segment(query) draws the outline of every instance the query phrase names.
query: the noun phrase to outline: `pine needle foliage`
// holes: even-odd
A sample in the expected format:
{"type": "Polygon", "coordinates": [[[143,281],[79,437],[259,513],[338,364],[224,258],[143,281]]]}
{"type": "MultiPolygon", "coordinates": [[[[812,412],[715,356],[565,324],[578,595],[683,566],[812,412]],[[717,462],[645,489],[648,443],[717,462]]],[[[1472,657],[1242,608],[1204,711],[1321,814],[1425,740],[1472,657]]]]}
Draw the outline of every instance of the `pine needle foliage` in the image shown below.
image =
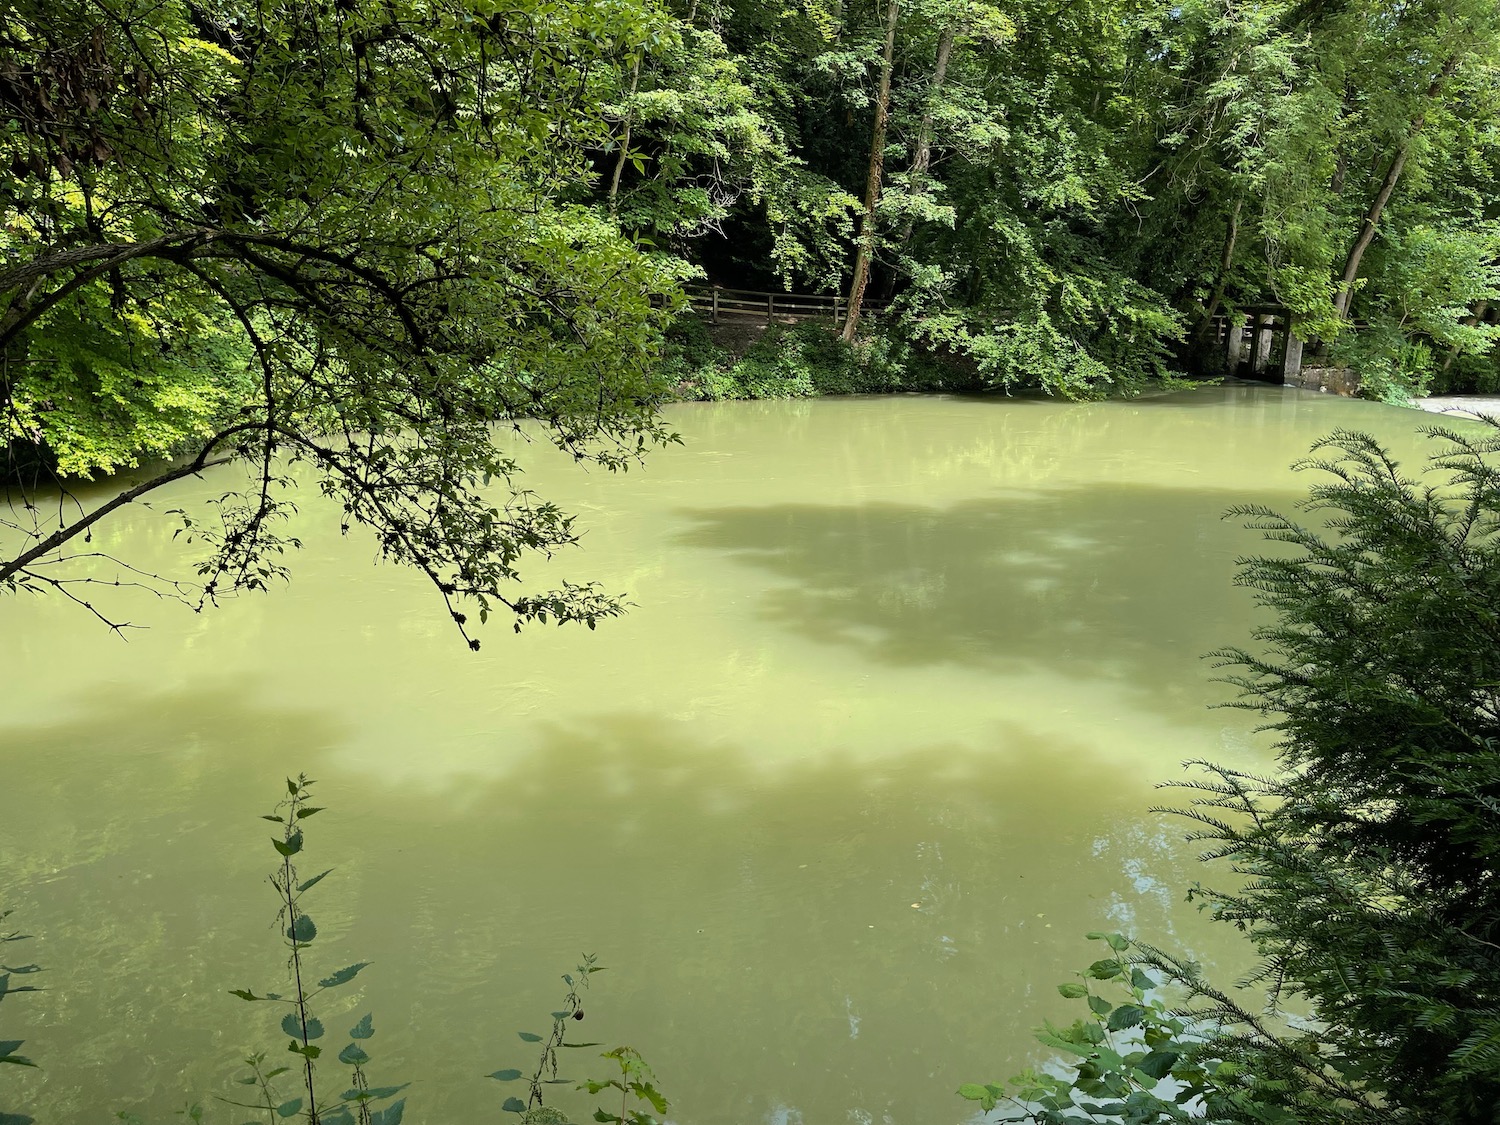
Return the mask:
{"type": "Polygon", "coordinates": [[[1190,960],[1109,934],[1114,955],[1059,991],[1088,1001],[1091,1014],[1048,1040],[1080,1057],[1063,1075],[1024,1075],[1010,1087],[968,1085],[958,1092],[988,1108],[1008,1101],[1012,1118],[1049,1123],[1200,1121],[1273,1125],[1476,1125],[1500,1121],[1500,465],[1500,425],[1489,431],[1427,430],[1436,448],[1419,480],[1368,435],[1340,430],[1319,442],[1299,467],[1321,474],[1295,519],[1253,505],[1230,512],[1285,549],[1240,561],[1239,580],[1275,618],[1254,633],[1255,645],[1212,654],[1241,695],[1236,705],[1261,713],[1278,739],[1277,769],[1262,776],[1202,761],[1178,813],[1190,820],[1204,860],[1235,873],[1225,886],[1194,885],[1188,896],[1245,934],[1259,955],[1258,968],[1234,990],[1216,986],[1190,960]],[[1091,991],[1095,981],[1129,992],[1122,1010],[1091,991]]]}
{"type": "MultiPolygon", "coordinates": [[[[1260,711],[1277,735],[1281,770],[1271,779],[1211,767],[1188,812],[1198,819],[1208,858],[1225,860],[1246,879],[1236,892],[1198,888],[1192,893],[1251,936],[1263,959],[1258,982],[1269,986],[1272,1003],[1308,1004],[1317,1019],[1316,1050],[1335,1069],[1375,1095],[1378,1119],[1492,1123],[1500,1105],[1500,492],[1500,429],[1478,434],[1435,428],[1426,433],[1438,445],[1425,480],[1413,479],[1371,436],[1342,430],[1321,441],[1299,466],[1325,475],[1301,506],[1306,523],[1254,506],[1232,511],[1289,552],[1242,560],[1239,579],[1276,618],[1256,633],[1262,652],[1233,648],[1215,654],[1242,695],[1238,706],[1260,711]]],[[[1264,1043],[1244,1047],[1247,1064],[1265,1059],[1264,1043]]]]}

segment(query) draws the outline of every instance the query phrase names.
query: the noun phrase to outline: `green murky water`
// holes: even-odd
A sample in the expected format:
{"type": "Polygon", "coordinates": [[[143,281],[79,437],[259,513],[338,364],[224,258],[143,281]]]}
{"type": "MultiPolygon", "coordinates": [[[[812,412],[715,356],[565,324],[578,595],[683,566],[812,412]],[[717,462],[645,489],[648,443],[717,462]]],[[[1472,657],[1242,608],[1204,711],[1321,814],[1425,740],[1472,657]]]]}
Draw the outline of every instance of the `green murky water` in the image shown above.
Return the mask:
{"type": "MultiPolygon", "coordinates": [[[[1180,902],[1194,865],[1176,826],[1144,811],[1187,757],[1253,762],[1264,753],[1241,713],[1207,709],[1223,696],[1198,654],[1247,637],[1254,611],[1230,576],[1255,538],[1219,515],[1238,502],[1289,506],[1304,486],[1285,466],[1334,425],[1366,427],[1411,454],[1423,415],[1300,392],[1238,386],[1107,405],[911,398],[677,406],[669,417],[687,441],[626,478],[587,474],[535,449],[532,486],[583,514],[587,545],[537,576],[597,578],[637,603],[633,614],[598,630],[487,631],[483,652],[469,654],[416,577],[383,567],[308,494],[292,586],[197,618],[168,606],[129,603],[130,616],[153,626],[121,643],[68,605],[30,599],[4,602],[0,755],[0,894],[35,940],[6,950],[45,965],[46,994],[9,997],[0,1010],[0,1038],[22,1038],[44,1069],[0,1074],[1,1101],[50,1123],[107,1121],[120,1108],[163,1122],[186,1101],[207,1100],[209,1121],[248,1116],[214,1103],[250,1049],[281,1050],[278,1016],[225,995],[230,987],[276,988],[281,969],[263,823],[287,773],[309,772],[330,811],[312,823],[309,865],[338,867],[315,895],[323,967],[374,961],[327,1019],[337,1029],[373,1010],[377,1079],[411,1080],[408,1121],[495,1121],[509,1089],[480,1076],[533,1059],[517,1030],[544,1031],[578,952],[594,950],[611,969],[595,979],[580,1036],[636,1046],[654,1063],[678,1123],[957,1123],[970,1115],[952,1092],[961,1081],[1002,1078],[1043,1057],[1027,1029],[1071,1012],[1052,986],[1099,955],[1082,933],[1119,926],[1233,970],[1239,949],[1180,902]]],[[[138,510],[100,543],[145,563],[172,550],[169,524],[138,510]]],[[[215,494],[223,480],[186,485],[170,501],[215,494]]]]}

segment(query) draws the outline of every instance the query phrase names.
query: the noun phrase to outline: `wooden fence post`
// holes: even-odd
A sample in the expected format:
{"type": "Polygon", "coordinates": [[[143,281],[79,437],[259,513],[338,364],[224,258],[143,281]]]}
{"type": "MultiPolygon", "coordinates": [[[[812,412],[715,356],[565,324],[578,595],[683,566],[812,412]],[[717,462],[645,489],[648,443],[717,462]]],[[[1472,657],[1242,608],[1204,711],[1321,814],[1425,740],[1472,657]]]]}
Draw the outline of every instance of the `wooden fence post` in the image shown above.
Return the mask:
{"type": "Polygon", "coordinates": [[[767,320],[768,326],[774,323],[775,301],[774,293],[767,293],[767,320]]]}
{"type": "Polygon", "coordinates": [[[711,323],[717,326],[719,322],[719,286],[716,284],[712,286],[712,308],[711,323]]]}

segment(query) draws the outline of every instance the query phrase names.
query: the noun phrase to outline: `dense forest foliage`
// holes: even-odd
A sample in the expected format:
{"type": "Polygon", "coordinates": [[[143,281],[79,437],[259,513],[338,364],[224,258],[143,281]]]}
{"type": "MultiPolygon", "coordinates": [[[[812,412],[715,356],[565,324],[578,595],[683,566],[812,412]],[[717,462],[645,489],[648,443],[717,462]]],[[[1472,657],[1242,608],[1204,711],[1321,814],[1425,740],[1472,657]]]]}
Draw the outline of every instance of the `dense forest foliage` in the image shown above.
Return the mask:
{"type": "Polygon", "coordinates": [[[697,3],[674,15],[679,45],[618,71],[607,97],[619,121],[612,150],[600,156],[601,190],[624,229],[703,268],[716,281],[848,291],[862,287],[869,258],[869,291],[896,301],[884,327],[902,339],[971,361],[988,385],[1038,385],[1067,396],[1130,388],[1194,359],[1215,313],[1262,301],[1290,306],[1304,335],[1323,339],[1337,360],[1356,365],[1375,394],[1394,397],[1436,386],[1493,389],[1497,234],[1497,63],[1500,11],[1494,3],[1080,3],[899,0],[872,4],[697,3]]]}
{"type": "Polygon", "coordinates": [[[883,354],[949,361],[980,385],[1095,397],[1199,365],[1215,316],[1245,305],[1275,302],[1379,398],[1437,389],[1496,390],[1500,294],[1500,7],[1491,0],[1190,2],[909,0],[718,0],[391,4],[314,0],[267,6],[127,0],[10,0],[0,23],[0,110],[4,164],[0,342],[10,457],[80,474],[128,467],[145,454],[291,445],[328,466],[360,519],[371,499],[354,481],[370,461],[315,447],[314,432],[430,424],[388,398],[428,393],[409,374],[456,386],[448,416],[543,417],[572,445],[635,443],[648,405],[668,392],[655,348],[683,280],[808,290],[891,302],[876,326],[851,315],[845,337],[881,338],[883,354]]]}

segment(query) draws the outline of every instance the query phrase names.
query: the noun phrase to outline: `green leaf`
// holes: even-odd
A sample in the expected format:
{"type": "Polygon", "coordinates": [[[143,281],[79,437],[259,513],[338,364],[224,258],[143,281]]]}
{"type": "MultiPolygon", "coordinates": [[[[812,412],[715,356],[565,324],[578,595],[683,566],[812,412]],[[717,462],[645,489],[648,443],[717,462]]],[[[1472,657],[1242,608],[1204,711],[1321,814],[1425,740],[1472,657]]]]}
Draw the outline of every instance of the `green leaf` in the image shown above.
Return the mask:
{"type": "Polygon", "coordinates": [[[276,1107],[276,1114],[283,1119],[293,1117],[301,1110],[303,1103],[303,1099],[299,1097],[284,1102],[276,1107]]]}
{"type": "Polygon", "coordinates": [[[526,1104],[516,1097],[510,1097],[505,1100],[501,1107],[502,1111],[506,1112],[519,1114],[524,1112],[526,1108],[526,1104]]]}
{"type": "Polygon", "coordinates": [[[279,854],[285,857],[289,857],[300,852],[303,845],[303,834],[298,830],[285,839],[272,839],[273,845],[279,854]]]}
{"type": "Polygon", "coordinates": [[[1116,959],[1097,961],[1090,965],[1087,971],[1087,975],[1096,979],[1104,980],[1113,979],[1123,975],[1124,966],[1116,959]]]}
{"type": "Polygon", "coordinates": [[[286,932],[287,937],[297,943],[302,944],[310,943],[316,938],[317,932],[316,926],[312,919],[307,914],[298,914],[286,932]]]}
{"type": "Polygon", "coordinates": [[[1155,987],[1155,981],[1137,966],[1131,969],[1131,982],[1133,987],[1143,993],[1149,991],[1155,987]]]}
{"type": "Polygon", "coordinates": [[[298,884],[297,889],[299,893],[306,891],[326,877],[334,869],[328,869],[298,884]]]}
{"type": "Polygon", "coordinates": [[[363,1016],[355,1027],[350,1030],[349,1034],[353,1039],[360,1040],[371,1038],[374,1033],[372,1021],[372,1015],[367,1013],[363,1016]]]}
{"type": "Polygon", "coordinates": [[[350,1043],[338,1054],[339,1061],[348,1065],[362,1065],[369,1061],[369,1055],[355,1043],[350,1043]]]}
{"type": "Polygon", "coordinates": [[[487,1077],[501,1081],[512,1081],[522,1077],[522,1072],[518,1069],[505,1069],[490,1073],[487,1077]]]}
{"type": "Polygon", "coordinates": [[[1153,1050],[1144,1057],[1135,1067],[1152,1078],[1159,1080],[1164,1078],[1170,1073],[1180,1056],[1178,1052],[1169,1051],[1153,1050]]]}
{"type": "Polygon", "coordinates": [[[534,1043],[542,1041],[542,1036],[537,1034],[523,1031],[518,1033],[520,1039],[526,1042],[534,1043]]]}
{"type": "Polygon", "coordinates": [[[1093,995],[1088,996],[1088,1004],[1090,1008],[1096,1015],[1105,1016],[1111,1012],[1112,1007],[1111,1003],[1099,996],[1093,995]]]}
{"type": "Polygon", "coordinates": [[[364,968],[371,964],[367,962],[361,962],[341,969],[327,977],[323,978],[318,982],[321,987],[329,988],[339,986],[349,982],[364,968]]]}
{"type": "Polygon", "coordinates": [[[1057,990],[1063,997],[1071,999],[1083,998],[1088,995],[1087,987],[1078,983],[1065,983],[1057,986],[1057,990]]]}
{"type": "Polygon", "coordinates": [[[296,816],[298,820],[304,819],[324,810],[325,807],[306,807],[298,810],[296,816]]]}
{"type": "Polygon", "coordinates": [[[1144,1020],[1146,1013],[1145,1009],[1137,1005],[1131,1004],[1126,1004],[1118,1007],[1110,1014],[1107,1027],[1112,1031],[1117,1031],[1136,1026],[1144,1020]]]}
{"type": "Polygon", "coordinates": [[[404,1112],[405,1098],[396,1101],[387,1107],[372,1114],[370,1120],[372,1125],[400,1125],[404,1112]]]}
{"type": "Polygon", "coordinates": [[[266,998],[256,996],[252,991],[244,989],[238,989],[236,990],[230,990],[229,994],[247,1001],[258,1001],[266,998]]]}
{"type": "Polygon", "coordinates": [[[404,1083],[399,1085],[371,1088],[364,1092],[364,1100],[377,1100],[390,1097],[408,1087],[409,1083],[404,1083]]]}

